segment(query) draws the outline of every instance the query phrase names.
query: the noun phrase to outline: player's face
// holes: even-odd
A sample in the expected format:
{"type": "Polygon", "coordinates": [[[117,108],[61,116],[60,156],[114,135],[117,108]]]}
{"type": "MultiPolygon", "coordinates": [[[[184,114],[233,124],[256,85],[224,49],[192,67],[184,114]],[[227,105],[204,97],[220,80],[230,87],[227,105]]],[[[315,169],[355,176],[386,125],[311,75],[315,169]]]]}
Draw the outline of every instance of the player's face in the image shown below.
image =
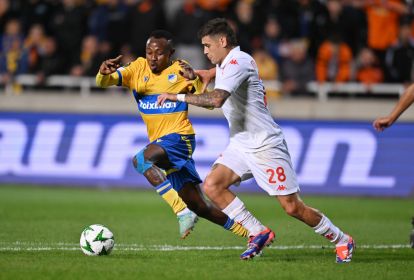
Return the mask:
{"type": "Polygon", "coordinates": [[[148,39],[146,47],[146,59],[149,65],[152,72],[155,73],[160,73],[170,65],[170,61],[173,51],[168,44],[167,40],[163,38],[154,38],[152,37],[148,39]]]}
{"type": "Polygon", "coordinates": [[[201,41],[202,41],[202,45],[204,46],[204,53],[208,58],[211,62],[213,64],[221,64],[228,52],[227,48],[226,50],[227,42],[226,37],[221,36],[219,35],[215,36],[211,36],[207,35],[209,36],[204,36],[201,41]]]}

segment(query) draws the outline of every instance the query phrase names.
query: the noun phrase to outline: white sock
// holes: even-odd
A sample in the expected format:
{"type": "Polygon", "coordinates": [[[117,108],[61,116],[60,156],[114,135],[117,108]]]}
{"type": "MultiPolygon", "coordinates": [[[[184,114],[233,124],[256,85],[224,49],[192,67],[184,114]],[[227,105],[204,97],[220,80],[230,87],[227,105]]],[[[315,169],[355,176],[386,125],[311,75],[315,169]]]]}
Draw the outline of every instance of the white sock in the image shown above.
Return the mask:
{"type": "Polygon", "coordinates": [[[178,216],[189,213],[191,210],[190,209],[186,207],[187,208],[185,208],[177,213],[177,217],[178,216]]]}
{"type": "Polygon", "coordinates": [[[226,207],[222,211],[230,218],[242,224],[249,232],[249,236],[254,236],[266,229],[266,227],[251,214],[245,207],[244,203],[237,197],[226,207]]]}
{"type": "Polygon", "coordinates": [[[336,244],[340,244],[347,243],[348,241],[348,235],[345,234],[337,227],[325,216],[323,215],[321,220],[319,224],[313,228],[315,232],[323,236],[331,242],[336,244]]]}

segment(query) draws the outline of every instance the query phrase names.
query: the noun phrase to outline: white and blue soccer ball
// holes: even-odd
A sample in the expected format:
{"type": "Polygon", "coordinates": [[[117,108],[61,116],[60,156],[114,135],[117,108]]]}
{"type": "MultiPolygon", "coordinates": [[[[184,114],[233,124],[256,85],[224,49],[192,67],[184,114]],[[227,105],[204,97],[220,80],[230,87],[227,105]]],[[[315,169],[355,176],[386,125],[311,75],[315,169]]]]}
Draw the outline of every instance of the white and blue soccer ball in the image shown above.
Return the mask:
{"type": "Polygon", "coordinates": [[[84,254],[91,256],[109,255],[113,248],[115,243],[113,233],[106,227],[102,225],[98,224],[94,224],[87,227],[83,230],[80,239],[80,246],[84,254]]]}

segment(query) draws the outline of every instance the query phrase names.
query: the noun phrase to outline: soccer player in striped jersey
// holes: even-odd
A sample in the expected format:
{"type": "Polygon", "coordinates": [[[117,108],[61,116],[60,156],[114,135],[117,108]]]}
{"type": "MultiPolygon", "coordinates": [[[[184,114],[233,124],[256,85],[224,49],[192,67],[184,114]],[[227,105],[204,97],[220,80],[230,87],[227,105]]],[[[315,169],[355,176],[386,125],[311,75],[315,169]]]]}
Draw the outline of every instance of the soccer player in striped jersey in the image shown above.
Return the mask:
{"type": "Polygon", "coordinates": [[[203,85],[197,76],[192,72],[187,72],[186,61],[172,61],[174,50],[171,33],[158,29],[150,35],[146,45],[146,58],[140,57],[131,63],[124,66],[120,65],[121,56],[103,61],[96,77],[97,86],[104,87],[117,85],[130,89],[137,103],[139,111],[146,126],[150,143],[133,157],[133,164],[137,172],[144,175],[147,179],[156,189],[158,193],[170,206],[178,218],[181,238],[185,238],[193,228],[199,216],[209,220],[240,236],[247,236],[247,230],[240,224],[235,222],[217,208],[206,202],[199,188],[200,178],[196,170],[192,155],[195,148],[195,133],[192,125],[188,117],[188,105],[184,102],[168,102],[158,107],[157,98],[161,92],[173,92],[177,94],[184,91],[199,93],[203,85]]]}

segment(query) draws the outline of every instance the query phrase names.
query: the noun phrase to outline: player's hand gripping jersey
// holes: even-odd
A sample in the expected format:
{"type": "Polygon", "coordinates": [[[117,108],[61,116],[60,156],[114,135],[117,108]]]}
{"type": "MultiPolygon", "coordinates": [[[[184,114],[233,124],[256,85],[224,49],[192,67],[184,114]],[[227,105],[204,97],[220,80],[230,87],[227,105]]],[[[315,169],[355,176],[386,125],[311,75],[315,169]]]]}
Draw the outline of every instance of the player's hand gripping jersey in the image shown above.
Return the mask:
{"type": "Polygon", "coordinates": [[[195,133],[191,123],[188,118],[188,104],[184,102],[167,102],[160,106],[157,105],[157,97],[160,93],[169,92],[173,93],[188,92],[199,93],[203,85],[199,78],[192,81],[188,81],[178,73],[181,69],[178,61],[174,61],[171,65],[160,73],[156,74],[152,72],[145,58],[140,57],[133,62],[123,67],[118,68],[116,72],[110,75],[97,74],[97,84],[104,87],[112,85],[124,86],[131,90],[137,102],[140,113],[147,127],[148,138],[151,142],[165,135],[176,133],[183,135],[190,135],[195,133]]]}

